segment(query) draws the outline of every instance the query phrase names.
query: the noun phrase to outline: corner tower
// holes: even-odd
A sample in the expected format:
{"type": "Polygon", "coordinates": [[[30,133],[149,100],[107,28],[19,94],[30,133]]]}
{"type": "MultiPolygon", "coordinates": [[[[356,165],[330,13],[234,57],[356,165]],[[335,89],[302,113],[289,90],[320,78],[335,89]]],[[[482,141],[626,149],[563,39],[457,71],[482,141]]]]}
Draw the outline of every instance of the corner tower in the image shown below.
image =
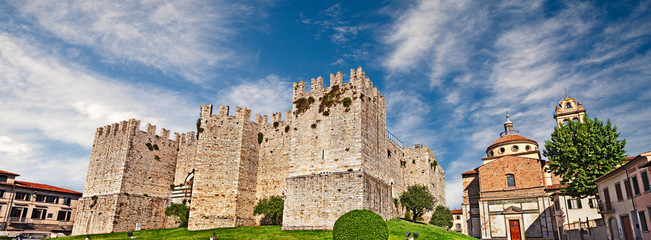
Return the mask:
{"type": "Polygon", "coordinates": [[[567,124],[570,121],[575,121],[583,123],[586,110],[583,107],[581,103],[574,98],[570,98],[566,95],[564,99],[562,99],[556,107],[554,117],[557,123],[557,126],[560,127],[567,124]]]}

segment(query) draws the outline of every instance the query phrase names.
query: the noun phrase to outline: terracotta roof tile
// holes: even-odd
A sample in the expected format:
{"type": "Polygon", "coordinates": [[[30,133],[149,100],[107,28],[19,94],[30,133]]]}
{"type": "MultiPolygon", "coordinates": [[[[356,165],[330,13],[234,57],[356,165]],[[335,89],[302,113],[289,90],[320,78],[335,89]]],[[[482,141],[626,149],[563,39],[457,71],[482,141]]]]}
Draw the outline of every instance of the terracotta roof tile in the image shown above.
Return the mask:
{"type": "Polygon", "coordinates": [[[530,141],[537,144],[534,140],[518,135],[507,135],[502,137],[489,146],[488,149],[492,148],[492,147],[501,143],[512,141],[521,140],[530,141]]]}
{"type": "Polygon", "coordinates": [[[452,215],[453,214],[462,214],[462,209],[455,209],[450,211],[452,215]]]}
{"type": "Polygon", "coordinates": [[[471,170],[463,173],[461,174],[463,175],[471,174],[475,174],[478,172],[474,170],[471,170]]]}
{"type": "Polygon", "coordinates": [[[75,191],[67,189],[56,187],[50,185],[20,181],[15,181],[15,185],[18,186],[28,188],[46,190],[50,191],[68,193],[77,194],[81,195],[82,193],[75,191]]]}
{"type": "Polygon", "coordinates": [[[19,174],[14,173],[1,170],[0,169],[0,174],[4,174],[8,175],[19,176],[19,174]]]}

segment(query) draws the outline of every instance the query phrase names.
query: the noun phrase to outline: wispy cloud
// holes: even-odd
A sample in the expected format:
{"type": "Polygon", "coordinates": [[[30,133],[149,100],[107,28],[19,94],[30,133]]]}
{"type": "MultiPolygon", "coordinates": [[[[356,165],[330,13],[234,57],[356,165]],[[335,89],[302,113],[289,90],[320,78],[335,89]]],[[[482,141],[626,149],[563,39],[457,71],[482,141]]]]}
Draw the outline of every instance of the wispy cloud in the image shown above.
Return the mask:
{"type": "Polygon", "coordinates": [[[244,106],[252,110],[252,117],[256,114],[267,115],[271,116],[272,113],[280,112],[285,116],[285,111],[291,109],[292,93],[292,84],[288,79],[273,75],[269,75],[254,82],[242,82],[219,92],[219,96],[216,100],[216,104],[223,105],[229,105],[232,109],[236,106],[244,106]]]}
{"type": "MultiPolygon", "coordinates": [[[[552,111],[567,89],[568,94],[582,101],[590,116],[597,116],[602,119],[611,118],[619,128],[623,138],[630,138],[627,150],[635,154],[646,150],[642,143],[631,143],[630,140],[645,141],[643,135],[651,134],[649,124],[640,120],[651,113],[651,109],[643,107],[651,104],[651,100],[644,95],[651,89],[651,54],[648,49],[651,26],[648,1],[641,2],[629,13],[615,21],[605,21],[603,15],[610,11],[607,5],[596,5],[589,2],[565,1],[551,12],[543,2],[498,1],[491,4],[479,4],[467,1],[421,1],[395,15],[395,21],[388,30],[392,33],[380,37],[389,49],[382,66],[394,76],[419,70],[426,78],[414,85],[423,93],[422,85],[438,86],[429,92],[443,97],[424,103],[442,108],[434,108],[421,118],[448,119],[444,128],[439,128],[438,136],[459,136],[445,148],[472,149],[476,154],[457,156],[447,156],[451,162],[463,162],[480,164],[486,147],[498,138],[506,111],[524,136],[537,140],[542,147],[555,126],[552,111]]],[[[456,179],[461,170],[446,168],[447,180],[456,179]]],[[[448,201],[452,204],[454,198],[461,198],[460,192],[448,191],[448,201]]]]}
{"type": "Polygon", "coordinates": [[[195,115],[196,104],[177,93],[150,85],[133,85],[108,78],[70,62],[64,61],[65,57],[53,53],[49,46],[26,36],[13,36],[0,31],[0,86],[0,103],[0,123],[3,127],[0,131],[0,157],[3,167],[19,171],[23,180],[36,181],[63,186],[70,186],[78,190],[82,188],[95,128],[132,117],[176,131],[187,131],[192,125],[191,116],[195,115]],[[69,150],[64,154],[52,149],[52,143],[69,150]],[[58,174],[42,174],[56,170],[58,174]]]}
{"type": "Polygon", "coordinates": [[[341,3],[337,3],[318,13],[316,18],[311,18],[302,13],[299,16],[302,23],[315,26],[318,28],[317,34],[315,36],[316,39],[320,39],[323,34],[328,35],[331,41],[337,44],[343,44],[355,38],[359,32],[368,28],[367,26],[354,24],[347,18],[345,12],[348,10],[343,7],[341,3]]]}
{"type": "Polygon", "coordinates": [[[87,47],[97,54],[101,55],[105,61],[118,63],[133,62],[156,68],[161,71],[174,77],[178,76],[191,81],[200,82],[214,76],[213,69],[230,65],[234,62],[238,55],[225,44],[236,34],[232,25],[236,19],[251,15],[251,7],[235,3],[221,2],[181,1],[132,1],[123,2],[101,1],[59,1],[55,2],[41,1],[17,1],[12,2],[27,20],[33,21],[37,26],[69,44],[87,47]]]}

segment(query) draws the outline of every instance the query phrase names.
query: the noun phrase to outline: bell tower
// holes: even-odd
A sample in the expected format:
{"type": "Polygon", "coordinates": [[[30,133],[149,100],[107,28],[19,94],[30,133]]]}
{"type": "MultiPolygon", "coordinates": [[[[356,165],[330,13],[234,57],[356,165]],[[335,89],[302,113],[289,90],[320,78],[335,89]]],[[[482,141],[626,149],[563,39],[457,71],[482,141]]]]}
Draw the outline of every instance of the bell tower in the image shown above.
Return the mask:
{"type": "Polygon", "coordinates": [[[554,117],[557,123],[557,127],[561,127],[567,124],[571,121],[575,121],[578,122],[583,123],[586,110],[583,107],[581,103],[574,98],[570,98],[566,95],[564,99],[562,99],[556,107],[554,117]]]}

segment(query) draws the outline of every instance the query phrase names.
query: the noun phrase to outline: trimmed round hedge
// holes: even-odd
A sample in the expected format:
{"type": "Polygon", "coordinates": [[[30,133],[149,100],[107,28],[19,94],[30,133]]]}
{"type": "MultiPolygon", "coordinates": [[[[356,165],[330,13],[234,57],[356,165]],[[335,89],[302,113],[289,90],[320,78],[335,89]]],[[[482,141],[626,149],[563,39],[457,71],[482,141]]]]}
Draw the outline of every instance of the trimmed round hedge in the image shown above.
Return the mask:
{"type": "Polygon", "coordinates": [[[370,210],[353,210],[345,214],[338,218],[333,227],[333,240],[339,240],[358,239],[361,240],[384,240],[388,239],[389,234],[388,227],[386,223],[381,216],[370,210]]]}

